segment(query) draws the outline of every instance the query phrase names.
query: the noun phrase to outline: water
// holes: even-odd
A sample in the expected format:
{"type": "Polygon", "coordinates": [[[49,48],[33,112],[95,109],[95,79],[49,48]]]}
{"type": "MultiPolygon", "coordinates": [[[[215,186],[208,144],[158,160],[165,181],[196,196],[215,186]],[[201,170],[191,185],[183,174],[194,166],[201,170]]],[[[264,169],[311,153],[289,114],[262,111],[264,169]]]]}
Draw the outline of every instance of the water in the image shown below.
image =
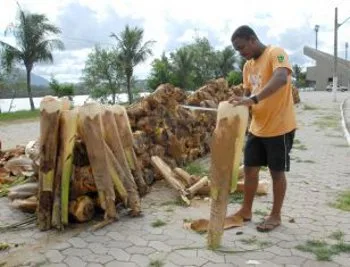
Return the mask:
{"type": "MultiPolygon", "coordinates": [[[[12,112],[20,110],[30,110],[30,107],[29,98],[14,98],[12,104],[11,109],[11,113],[12,112]]],[[[89,96],[90,95],[78,95],[73,97],[73,102],[74,106],[78,106],[82,105],[86,101],[87,101],[91,100],[89,96]]],[[[0,110],[3,112],[7,112],[9,111],[12,99],[0,99],[0,110]]],[[[128,97],[126,93],[122,93],[124,94],[118,94],[116,99],[117,103],[124,103],[128,101],[128,97]]],[[[34,97],[33,99],[35,107],[35,108],[39,108],[40,102],[41,101],[43,97],[34,97]]],[[[140,96],[144,96],[150,93],[140,93],[140,96]]],[[[111,100],[111,96],[107,99],[111,100]]]]}

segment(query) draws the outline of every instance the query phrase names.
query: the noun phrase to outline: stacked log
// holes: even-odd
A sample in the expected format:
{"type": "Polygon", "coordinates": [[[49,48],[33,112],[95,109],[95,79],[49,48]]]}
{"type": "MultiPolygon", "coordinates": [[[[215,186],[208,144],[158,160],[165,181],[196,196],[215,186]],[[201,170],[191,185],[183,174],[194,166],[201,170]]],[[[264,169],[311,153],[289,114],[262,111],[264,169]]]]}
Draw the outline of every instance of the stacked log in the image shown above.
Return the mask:
{"type": "Polygon", "coordinates": [[[40,157],[39,184],[37,209],[38,225],[41,230],[47,230],[53,227],[61,229],[68,224],[68,218],[72,217],[78,221],[85,221],[92,218],[96,206],[103,210],[105,220],[109,222],[119,219],[116,204],[121,202],[126,208],[130,208],[130,215],[135,216],[141,215],[140,198],[149,189],[144,181],[139,168],[134,168],[135,155],[131,130],[125,108],[118,106],[106,106],[96,103],[85,104],[78,108],[70,110],[65,100],[60,100],[47,96],[41,101],[41,115],[40,126],[41,130],[40,143],[40,157]]]}

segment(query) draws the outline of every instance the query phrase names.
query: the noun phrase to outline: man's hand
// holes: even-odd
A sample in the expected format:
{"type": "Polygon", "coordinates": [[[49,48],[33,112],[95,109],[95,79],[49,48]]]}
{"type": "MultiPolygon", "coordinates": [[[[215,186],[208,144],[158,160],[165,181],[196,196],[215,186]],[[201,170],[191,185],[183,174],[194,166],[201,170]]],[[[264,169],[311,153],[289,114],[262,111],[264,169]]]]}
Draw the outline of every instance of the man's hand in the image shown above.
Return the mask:
{"type": "Polygon", "coordinates": [[[243,105],[248,107],[254,104],[254,101],[251,99],[247,97],[241,97],[234,95],[227,101],[232,104],[234,105],[232,106],[236,106],[243,105]]]}

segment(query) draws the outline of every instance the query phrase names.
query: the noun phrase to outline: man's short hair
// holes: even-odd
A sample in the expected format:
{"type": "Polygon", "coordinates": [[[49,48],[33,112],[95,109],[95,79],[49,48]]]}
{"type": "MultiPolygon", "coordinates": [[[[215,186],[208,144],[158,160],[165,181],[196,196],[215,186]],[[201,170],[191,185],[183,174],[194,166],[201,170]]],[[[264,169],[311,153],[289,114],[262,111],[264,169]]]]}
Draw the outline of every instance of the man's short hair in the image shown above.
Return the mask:
{"type": "Polygon", "coordinates": [[[232,43],[236,38],[239,38],[247,40],[253,37],[257,39],[259,38],[257,36],[253,29],[246,25],[242,25],[236,29],[232,35],[231,39],[232,43]]]}

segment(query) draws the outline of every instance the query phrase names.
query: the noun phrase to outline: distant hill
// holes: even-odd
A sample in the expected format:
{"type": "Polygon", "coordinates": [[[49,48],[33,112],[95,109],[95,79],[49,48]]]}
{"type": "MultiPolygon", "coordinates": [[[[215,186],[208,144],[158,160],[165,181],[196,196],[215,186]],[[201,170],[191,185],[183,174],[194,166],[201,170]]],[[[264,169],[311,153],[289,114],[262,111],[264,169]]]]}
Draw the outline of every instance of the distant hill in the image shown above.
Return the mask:
{"type": "MultiPolygon", "coordinates": [[[[8,76],[6,80],[4,81],[8,84],[15,84],[21,82],[26,82],[26,71],[22,69],[17,69],[16,67],[8,76]]],[[[42,77],[33,73],[31,73],[31,84],[35,86],[49,86],[49,81],[42,77]]]]}
{"type": "Polygon", "coordinates": [[[49,86],[49,81],[42,77],[33,73],[31,73],[31,81],[32,85],[41,86],[49,86]]]}

